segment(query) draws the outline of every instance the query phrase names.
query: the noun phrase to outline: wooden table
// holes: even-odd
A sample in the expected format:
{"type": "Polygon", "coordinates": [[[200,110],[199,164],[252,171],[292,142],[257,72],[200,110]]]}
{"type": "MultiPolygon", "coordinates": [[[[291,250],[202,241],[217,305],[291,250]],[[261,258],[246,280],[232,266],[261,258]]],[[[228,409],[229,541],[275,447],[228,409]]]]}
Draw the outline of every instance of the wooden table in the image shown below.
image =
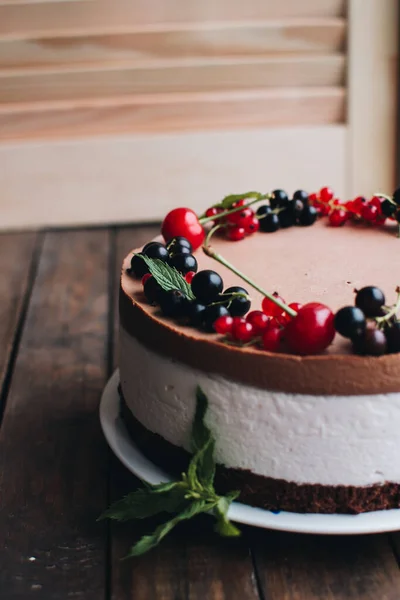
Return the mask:
{"type": "Polygon", "coordinates": [[[95,520],[110,501],[137,486],[137,482],[109,452],[99,427],[98,408],[102,388],[116,365],[117,313],[116,293],[121,259],[130,249],[147,241],[156,233],[156,226],[0,234],[0,439],[0,600],[52,599],[175,600],[400,600],[400,576],[398,566],[400,539],[399,534],[350,537],[330,537],[287,534],[244,528],[242,538],[231,541],[213,535],[211,519],[206,517],[183,526],[154,551],[138,559],[121,561],[133,540],[143,531],[143,524],[113,525],[95,520]]]}

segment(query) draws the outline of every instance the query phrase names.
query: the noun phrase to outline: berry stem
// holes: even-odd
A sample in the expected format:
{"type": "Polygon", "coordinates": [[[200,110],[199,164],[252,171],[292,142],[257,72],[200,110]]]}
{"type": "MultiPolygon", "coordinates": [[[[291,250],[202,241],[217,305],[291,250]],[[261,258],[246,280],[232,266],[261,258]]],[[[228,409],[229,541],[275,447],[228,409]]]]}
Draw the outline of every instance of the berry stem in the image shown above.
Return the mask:
{"type": "Polygon", "coordinates": [[[244,206],[239,206],[225,211],[217,214],[210,217],[200,217],[199,222],[203,225],[209,222],[214,222],[226,217],[237,212],[239,212],[248,207],[262,200],[270,198],[270,194],[259,194],[259,196],[249,202],[244,206]]]}
{"type": "Polygon", "coordinates": [[[397,313],[400,309],[400,287],[396,287],[396,291],[398,295],[397,298],[395,305],[383,316],[374,318],[375,321],[378,325],[385,322],[389,320],[394,316],[396,316],[397,313]]]}
{"type": "Polygon", "coordinates": [[[375,193],[374,196],[380,197],[385,199],[387,200],[394,205],[397,206],[395,202],[392,197],[389,196],[385,194],[381,193],[377,192],[379,193],[375,193]]]}
{"type": "Polygon", "coordinates": [[[243,273],[230,263],[221,255],[214,250],[209,244],[209,239],[214,231],[211,229],[205,243],[203,246],[203,251],[206,255],[220,263],[234,273],[261,294],[275,304],[292,317],[296,317],[298,313],[277,298],[260,287],[243,273]]]}

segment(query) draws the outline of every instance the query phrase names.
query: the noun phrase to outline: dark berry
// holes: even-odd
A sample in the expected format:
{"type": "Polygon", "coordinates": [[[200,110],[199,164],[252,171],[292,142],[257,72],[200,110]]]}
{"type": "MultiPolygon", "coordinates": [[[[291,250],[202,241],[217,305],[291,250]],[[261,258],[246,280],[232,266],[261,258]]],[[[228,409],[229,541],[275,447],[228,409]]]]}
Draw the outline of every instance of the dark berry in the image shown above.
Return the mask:
{"type": "Polygon", "coordinates": [[[293,200],[300,200],[303,204],[304,206],[308,201],[309,197],[308,193],[303,190],[297,190],[293,195],[293,200]]]}
{"type": "Polygon", "coordinates": [[[305,226],[309,226],[315,223],[315,222],[317,218],[317,210],[314,206],[306,205],[301,211],[298,216],[298,221],[300,225],[305,226]]]}
{"type": "Polygon", "coordinates": [[[188,302],[185,295],[179,290],[165,291],[163,290],[159,297],[159,301],[160,307],[162,311],[165,316],[174,317],[178,317],[187,314],[187,306],[188,302]]]}
{"type": "Polygon", "coordinates": [[[178,247],[173,246],[169,251],[169,253],[170,257],[181,254],[191,255],[191,249],[185,246],[176,246],[178,247]]]}
{"type": "Polygon", "coordinates": [[[383,214],[384,215],[388,217],[394,216],[393,215],[396,209],[396,205],[388,200],[389,199],[385,199],[381,204],[381,210],[383,214]]]}
{"type": "Polygon", "coordinates": [[[136,254],[132,256],[131,263],[131,270],[136,277],[141,278],[146,274],[150,272],[145,262],[141,257],[141,254],[136,254]]]}
{"type": "Polygon", "coordinates": [[[364,313],[360,308],[352,306],[347,306],[340,309],[335,316],[334,324],[336,331],[345,337],[352,339],[362,336],[365,331],[366,325],[366,319],[364,313]]]}
{"type": "Polygon", "coordinates": [[[259,224],[260,222],[260,231],[269,233],[272,232],[276,232],[280,227],[280,222],[278,217],[279,216],[273,213],[269,213],[265,218],[260,219],[259,224]]]}
{"type": "Polygon", "coordinates": [[[185,253],[191,254],[193,249],[191,244],[188,239],[182,236],[177,236],[168,242],[167,248],[170,254],[185,253]],[[183,248],[187,248],[188,252],[184,251],[182,252],[183,248]]]}
{"type": "Polygon", "coordinates": [[[385,302],[385,297],[382,291],[378,287],[374,286],[367,286],[356,292],[355,305],[361,309],[367,317],[373,317],[381,315],[381,309],[385,302]]]}
{"type": "Polygon", "coordinates": [[[395,214],[395,218],[398,223],[400,223],[400,210],[397,210],[395,214]]]}
{"type": "Polygon", "coordinates": [[[150,258],[155,259],[159,259],[165,262],[169,260],[169,255],[166,247],[162,244],[157,242],[153,242],[148,244],[142,252],[144,254],[150,258]]]}
{"type": "Polygon", "coordinates": [[[271,213],[271,207],[267,205],[260,205],[257,210],[256,213],[258,217],[262,218],[271,213]]]}
{"type": "Polygon", "coordinates": [[[222,298],[227,300],[228,303],[227,306],[231,315],[234,316],[242,316],[246,314],[249,310],[251,306],[251,302],[248,298],[248,292],[243,288],[239,286],[232,286],[224,291],[222,298]],[[246,294],[247,297],[241,296],[232,295],[236,293],[246,294]]]}
{"type": "Polygon", "coordinates": [[[155,243],[157,242],[151,241],[147,243],[143,246],[142,251],[142,253],[145,253],[148,248],[155,243]]]}
{"type": "Polygon", "coordinates": [[[181,273],[185,275],[187,273],[191,271],[197,272],[198,266],[196,258],[190,254],[175,254],[169,259],[169,264],[176,269],[181,273]]]}
{"type": "Polygon", "coordinates": [[[278,215],[280,226],[282,228],[289,228],[295,224],[295,205],[293,201],[290,201],[287,206],[287,207],[282,210],[278,215]]]}
{"type": "Polygon", "coordinates": [[[397,188],[393,194],[393,198],[394,202],[398,205],[400,205],[400,188],[397,188]]]}
{"type": "Polygon", "coordinates": [[[202,327],[205,331],[210,332],[215,332],[214,324],[219,318],[224,317],[230,316],[230,312],[225,306],[218,304],[212,304],[214,305],[207,306],[202,314],[202,327]]]}
{"type": "Polygon", "coordinates": [[[288,194],[284,191],[279,189],[272,191],[272,196],[270,199],[270,205],[272,209],[284,207],[288,205],[289,201],[288,194]]]}
{"type": "Polygon", "coordinates": [[[223,290],[223,281],[219,274],[211,270],[202,270],[195,275],[191,283],[192,291],[198,301],[208,304],[212,302],[223,290]]]}
{"type": "Polygon", "coordinates": [[[190,324],[196,327],[200,327],[202,323],[204,310],[206,309],[206,306],[196,301],[193,301],[188,304],[187,309],[187,315],[189,319],[190,324]]]}
{"type": "Polygon", "coordinates": [[[387,341],[384,332],[378,329],[367,328],[362,336],[354,339],[353,342],[353,349],[357,354],[366,355],[379,356],[385,354],[387,351],[387,341]]]}
{"type": "Polygon", "coordinates": [[[161,287],[153,276],[150,276],[145,282],[143,289],[145,295],[147,299],[150,304],[157,303],[162,292],[162,288],[161,287]]]}
{"type": "Polygon", "coordinates": [[[388,348],[388,352],[393,353],[400,352],[400,322],[397,321],[393,323],[388,325],[385,331],[387,342],[388,348]]]}

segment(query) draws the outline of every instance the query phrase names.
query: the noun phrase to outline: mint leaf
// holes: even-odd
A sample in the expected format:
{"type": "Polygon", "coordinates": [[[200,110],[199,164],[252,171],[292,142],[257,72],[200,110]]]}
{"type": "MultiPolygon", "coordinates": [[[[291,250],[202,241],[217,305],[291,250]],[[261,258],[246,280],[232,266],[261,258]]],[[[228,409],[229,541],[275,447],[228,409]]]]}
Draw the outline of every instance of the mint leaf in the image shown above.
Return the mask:
{"type": "Polygon", "coordinates": [[[223,536],[228,537],[235,537],[240,536],[241,532],[233,523],[228,520],[227,514],[231,503],[235,497],[237,497],[238,493],[232,493],[224,497],[220,497],[214,510],[214,513],[217,519],[217,521],[214,528],[216,532],[223,536]]]}
{"type": "Polygon", "coordinates": [[[126,521],[132,519],[142,519],[150,517],[162,512],[174,512],[180,509],[185,500],[184,498],[186,491],[178,482],[171,484],[161,484],[155,488],[167,485],[170,486],[163,489],[143,488],[129,494],[113,504],[101,515],[100,520],[107,518],[119,521],[126,521]]]}
{"type": "Polygon", "coordinates": [[[173,267],[172,267],[165,262],[159,259],[153,259],[140,253],[136,256],[140,256],[145,262],[151,273],[163,290],[168,291],[172,291],[176,290],[180,291],[190,300],[194,300],[195,298],[190,285],[180,273],[173,267]]]}

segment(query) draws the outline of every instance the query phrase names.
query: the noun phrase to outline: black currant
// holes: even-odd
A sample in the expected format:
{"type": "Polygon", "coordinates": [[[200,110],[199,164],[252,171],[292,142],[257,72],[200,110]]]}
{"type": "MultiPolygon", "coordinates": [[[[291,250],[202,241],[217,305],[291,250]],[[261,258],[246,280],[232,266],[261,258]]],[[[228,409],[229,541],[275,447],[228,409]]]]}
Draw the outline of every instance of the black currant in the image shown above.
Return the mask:
{"type": "Polygon", "coordinates": [[[232,317],[233,316],[242,316],[246,314],[249,310],[251,306],[251,302],[248,298],[248,294],[247,290],[239,286],[233,286],[223,291],[222,297],[221,295],[221,300],[227,300],[227,306],[232,317]],[[231,295],[236,293],[246,294],[247,297],[231,295]]]}
{"type": "Polygon", "coordinates": [[[305,226],[309,226],[315,223],[316,220],[318,215],[317,211],[315,207],[310,205],[306,205],[301,211],[298,216],[298,221],[300,225],[305,226]]]}
{"type": "Polygon", "coordinates": [[[399,188],[395,190],[393,194],[393,198],[394,202],[398,205],[400,205],[400,188],[399,188]]]}
{"type": "Polygon", "coordinates": [[[143,277],[146,273],[149,273],[149,270],[144,260],[142,259],[140,254],[136,254],[132,256],[131,263],[131,270],[135,276],[139,278],[143,277]]]}
{"type": "Polygon", "coordinates": [[[308,193],[303,190],[297,190],[293,195],[293,200],[298,200],[302,202],[304,206],[308,201],[309,197],[308,193]]]}
{"type": "Polygon", "coordinates": [[[295,209],[295,203],[292,201],[290,201],[287,206],[287,207],[280,211],[278,215],[280,227],[283,228],[288,228],[294,225],[296,220],[295,209]]]}
{"type": "Polygon", "coordinates": [[[387,351],[387,341],[384,332],[378,329],[373,329],[367,328],[363,335],[353,340],[353,349],[357,354],[366,355],[379,356],[385,354],[387,351]]]}
{"type": "Polygon", "coordinates": [[[181,254],[191,255],[192,253],[189,247],[183,246],[176,246],[178,247],[172,246],[169,252],[170,257],[181,254]]]}
{"type": "Polygon", "coordinates": [[[364,334],[366,327],[366,319],[364,313],[360,308],[352,306],[347,306],[340,309],[335,315],[334,324],[336,331],[345,337],[352,339],[362,336],[364,334]]]}
{"type": "Polygon", "coordinates": [[[152,276],[147,279],[144,285],[143,290],[145,295],[147,299],[150,304],[158,303],[159,298],[162,291],[161,286],[157,283],[156,279],[152,276]]]}
{"type": "Polygon", "coordinates": [[[155,243],[153,239],[152,241],[149,242],[144,245],[141,252],[144,253],[145,253],[148,247],[155,243]]]}
{"type": "Polygon", "coordinates": [[[207,306],[196,301],[193,301],[188,304],[187,309],[187,315],[189,319],[190,324],[196,327],[200,327],[203,321],[203,314],[207,306]]]}
{"type": "Polygon", "coordinates": [[[272,209],[285,207],[289,204],[289,199],[287,194],[284,190],[277,189],[272,192],[272,196],[270,199],[270,205],[272,209]]]}
{"type": "Polygon", "coordinates": [[[201,270],[193,278],[191,284],[192,291],[197,300],[205,304],[211,303],[223,290],[223,281],[219,274],[211,270],[201,270]]]}
{"type": "Polygon", "coordinates": [[[188,302],[186,296],[182,292],[178,290],[166,291],[163,290],[158,299],[162,311],[165,316],[173,317],[177,317],[186,315],[187,311],[187,306],[188,302]]]}
{"type": "Polygon", "coordinates": [[[218,318],[225,316],[229,316],[230,314],[229,310],[225,306],[218,304],[214,304],[206,307],[202,315],[202,327],[205,331],[210,332],[214,332],[214,324],[218,318]]]}
{"type": "Polygon", "coordinates": [[[169,261],[170,266],[176,268],[180,273],[185,274],[190,271],[197,272],[198,266],[196,258],[190,254],[174,254],[169,261]]]}
{"type": "Polygon", "coordinates": [[[381,309],[385,302],[385,297],[382,291],[378,287],[374,286],[367,286],[356,292],[355,305],[361,309],[367,317],[373,317],[381,315],[381,309]]]}
{"type": "Polygon", "coordinates": [[[391,202],[387,199],[385,199],[381,204],[381,209],[384,216],[390,217],[393,215],[396,209],[396,205],[392,202],[391,202]]]}
{"type": "Polygon", "coordinates": [[[280,227],[280,223],[279,220],[278,215],[274,214],[275,213],[271,213],[266,215],[266,217],[259,220],[260,230],[260,231],[269,233],[277,231],[280,227]]]}
{"type": "Polygon", "coordinates": [[[165,262],[167,262],[169,258],[169,254],[165,246],[158,242],[153,242],[146,245],[145,249],[141,252],[150,258],[155,259],[159,259],[165,262]]]}
{"type": "Polygon", "coordinates": [[[192,246],[189,240],[186,238],[182,236],[177,236],[168,242],[167,247],[167,248],[170,253],[170,254],[181,253],[181,249],[185,248],[189,249],[189,253],[193,252],[192,251],[192,246]]]}
{"type": "Polygon", "coordinates": [[[261,205],[258,207],[256,212],[257,216],[262,218],[268,214],[272,213],[271,212],[271,208],[270,206],[265,204],[266,205],[261,205]]]}
{"type": "Polygon", "coordinates": [[[396,321],[388,325],[385,331],[388,347],[388,352],[393,353],[400,352],[400,321],[396,321]]]}
{"type": "Polygon", "coordinates": [[[394,216],[395,216],[396,221],[399,223],[400,223],[400,210],[397,210],[394,216]]]}

